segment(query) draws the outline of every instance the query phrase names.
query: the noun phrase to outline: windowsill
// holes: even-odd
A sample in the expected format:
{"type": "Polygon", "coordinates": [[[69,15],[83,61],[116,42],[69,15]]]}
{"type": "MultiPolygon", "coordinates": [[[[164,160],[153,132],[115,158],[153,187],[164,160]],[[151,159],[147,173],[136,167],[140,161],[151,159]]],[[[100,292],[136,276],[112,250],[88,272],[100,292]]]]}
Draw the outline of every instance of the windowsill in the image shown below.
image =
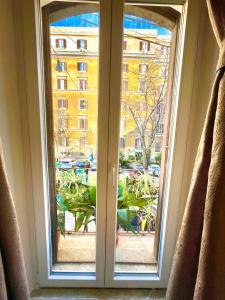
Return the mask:
{"type": "Polygon", "coordinates": [[[105,300],[110,299],[125,299],[123,298],[137,300],[145,299],[154,300],[154,299],[161,300],[165,300],[165,289],[100,289],[102,288],[96,289],[57,289],[44,289],[34,290],[31,294],[31,299],[35,300],[60,299],[71,299],[69,300],[76,299],[96,299],[94,300],[103,299],[105,300]]]}

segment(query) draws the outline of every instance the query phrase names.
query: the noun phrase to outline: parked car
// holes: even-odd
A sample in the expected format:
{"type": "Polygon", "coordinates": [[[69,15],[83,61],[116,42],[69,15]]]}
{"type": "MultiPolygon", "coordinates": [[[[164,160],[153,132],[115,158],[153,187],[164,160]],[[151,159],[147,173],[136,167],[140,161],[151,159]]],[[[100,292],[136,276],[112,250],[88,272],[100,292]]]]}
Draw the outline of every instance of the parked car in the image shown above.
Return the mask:
{"type": "Polygon", "coordinates": [[[90,168],[90,162],[87,160],[79,160],[74,162],[73,163],[73,167],[82,168],[90,168]]]}
{"type": "Polygon", "coordinates": [[[137,162],[130,162],[132,163],[128,163],[128,169],[130,169],[138,171],[143,171],[144,169],[143,165],[141,163],[137,162]]]}
{"type": "Polygon", "coordinates": [[[160,176],[160,166],[156,164],[151,164],[148,168],[149,172],[150,170],[150,175],[154,176],[158,176],[156,177],[160,176]]]}
{"type": "Polygon", "coordinates": [[[56,165],[56,168],[64,170],[62,169],[72,169],[72,163],[67,161],[58,161],[60,162],[56,162],[55,167],[56,165]]]}
{"type": "Polygon", "coordinates": [[[95,160],[91,161],[90,166],[92,171],[96,171],[97,167],[97,162],[98,161],[95,160]]]}

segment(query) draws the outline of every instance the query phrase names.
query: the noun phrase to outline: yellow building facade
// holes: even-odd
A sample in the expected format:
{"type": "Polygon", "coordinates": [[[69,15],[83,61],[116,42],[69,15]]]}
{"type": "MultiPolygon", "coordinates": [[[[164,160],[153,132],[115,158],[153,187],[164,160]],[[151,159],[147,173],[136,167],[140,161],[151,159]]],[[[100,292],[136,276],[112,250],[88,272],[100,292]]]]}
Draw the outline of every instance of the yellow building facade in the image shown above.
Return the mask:
{"type": "MultiPolygon", "coordinates": [[[[56,154],[59,155],[63,152],[83,152],[86,156],[92,154],[96,155],[97,135],[98,89],[98,32],[97,28],[89,28],[51,27],[51,43],[52,75],[53,108],[54,118],[54,134],[56,154]]],[[[170,40],[168,36],[158,36],[156,30],[141,30],[137,33],[127,36],[125,31],[124,36],[121,93],[121,102],[120,147],[125,151],[141,150],[142,144],[140,137],[140,131],[137,130],[138,122],[141,127],[145,119],[146,111],[157,104],[157,111],[161,114],[158,118],[157,130],[152,147],[152,154],[160,153],[163,133],[163,112],[165,104],[165,95],[161,95],[162,91],[166,90],[169,49],[170,40]],[[140,39],[140,35],[145,37],[140,39]],[[160,101],[156,102],[160,96],[160,101]]],[[[146,141],[154,128],[153,123],[148,122],[144,133],[146,141]]]]}

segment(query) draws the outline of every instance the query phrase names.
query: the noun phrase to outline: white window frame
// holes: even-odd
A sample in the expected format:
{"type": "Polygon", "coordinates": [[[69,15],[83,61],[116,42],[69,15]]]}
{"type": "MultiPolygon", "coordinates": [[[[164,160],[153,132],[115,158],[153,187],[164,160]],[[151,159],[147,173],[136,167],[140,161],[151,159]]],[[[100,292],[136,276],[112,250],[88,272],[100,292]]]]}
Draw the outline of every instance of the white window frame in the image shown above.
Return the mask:
{"type": "MultiPolygon", "coordinates": [[[[187,140],[190,103],[191,93],[193,85],[193,80],[195,60],[197,48],[196,43],[198,35],[195,26],[198,28],[198,17],[200,13],[201,5],[196,6],[196,2],[190,0],[185,4],[181,19],[178,34],[177,50],[175,60],[173,87],[171,118],[169,139],[168,158],[166,166],[166,171],[165,186],[162,200],[164,204],[162,215],[160,239],[159,258],[159,270],[157,274],[137,276],[126,274],[114,275],[115,246],[115,239],[110,239],[106,244],[106,271],[107,287],[115,288],[116,287],[136,288],[140,287],[147,288],[166,288],[170,272],[177,234],[177,223],[180,207],[182,179],[183,163],[185,159],[185,141],[187,140]],[[177,162],[177,154],[180,158],[179,164],[174,161],[175,156],[177,162]],[[172,219],[168,220],[169,215],[178,216],[172,219]],[[188,111],[187,115],[181,108],[185,107],[188,111]],[[182,118],[177,118],[178,113],[182,114],[182,118]],[[183,47],[185,42],[185,49],[183,47]]],[[[112,21],[112,37],[111,52],[115,54],[111,59],[112,70],[110,92],[110,107],[111,117],[109,121],[109,132],[110,136],[108,148],[109,149],[108,160],[109,170],[108,185],[107,214],[107,231],[106,236],[115,237],[115,230],[116,226],[115,219],[117,206],[116,199],[117,179],[116,181],[113,174],[118,174],[118,166],[116,162],[118,161],[118,139],[120,112],[118,108],[120,103],[121,54],[122,44],[122,38],[118,40],[118,36],[122,36],[123,12],[121,5],[122,0],[113,0],[113,15],[116,16],[112,21]]]]}
{"type": "Polygon", "coordinates": [[[141,93],[145,93],[147,86],[147,79],[139,79],[138,84],[138,92],[141,93]],[[142,89],[142,83],[144,85],[144,89],[142,89]]]}
{"type": "Polygon", "coordinates": [[[78,109],[81,110],[87,110],[88,106],[88,102],[86,98],[78,98],[78,109]],[[85,108],[81,108],[81,101],[85,101],[85,108]]]}
{"type": "Polygon", "coordinates": [[[59,130],[63,130],[68,129],[68,120],[67,115],[60,115],[58,118],[58,126],[59,130]]]}
{"type": "Polygon", "coordinates": [[[134,141],[135,143],[134,147],[137,151],[138,150],[142,149],[142,143],[141,138],[137,137],[139,138],[136,137],[134,141]]]}
{"type": "Polygon", "coordinates": [[[61,71],[64,72],[68,71],[67,70],[67,62],[65,61],[61,61],[60,59],[59,63],[62,69],[61,71]]]}
{"type": "Polygon", "coordinates": [[[128,111],[128,105],[127,101],[121,100],[121,111],[125,111],[124,112],[128,111]]]}
{"type": "Polygon", "coordinates": [[[87,145],[87,138],[85,136],[81,136],[80,138],[79,136],[79,147],[81,148],[85,148],[87,145]],[[81,144],[81,139],[83,143],[84,142],[82,146],[81,144]]]}
{"type": "Polygon", "coordinates": [[[161,151],[162,145],[161,147],[161,142],[156,141],[154,147],[155,145],[154,149],[155,147],[154,152],[156,153],[160,153],[161,151]],[[159,150],[159,151],[158,152],[158,150],[159,150]]]}
{"type": "Polygon", "coordinates": [[[78,61],[77,63],[77,67],[79,63],[80,64],[84,64],[85,66],[85,70],[78,70],[78,67],[77,69],[78,72],[87,72],[87,62],[82,61],[78,61]]]}
{"type": "Polygon", "coordinates": [[[77,39],[77,49],[81,51],[83,50],[86,51],[87,49],[87,39],[81,38],[83,39],[77,39]],[[79,41],[84,41],[84,45],[85,43],[86,40],[86,46],[82,47],[83,46],[78,47],[78,41],[81,42],[79,41]]]}
{"type": "Polygon", "coordinates": [[[160,122],[159,122],[156,128],[156,135],[158,136],[163,135],[164,129],[164,124],[160,122]]]}
{"type": "Polygon", "coordinates": [[[148,49],[149,47],[150,42],[144,41],[140,41],[140,43],[139,47],[141,48],[140,51],[141,52],[145,53],[149,51],[148,49]]]}
{"type": "Polygon", "coordinates": [[[58,103],[58,108],[59,110],[63,109],[67,109],[68,107],[68,100],[65,98],[57,98],[57,102],[58,102],[57,105],[58,103]],[[61,101],[61,105],[62,103],[63,105],[62,104],[60,108],[59,102],[60,103],[59,101],[61,101]],[[66,105],[65,107],[64,105],[65,103],[66,105]]]}
{"type": "Polygon", "coordinates": [[[126,128],[126,120],[121,118],[120,123],[120,130],[124,131],[126,128]]]}
{"type": "Polygon", "coordinates": [[[121,86],[122,88],[122,92],[126,93],[126,91],[127,93],[129,89],[128,80],[129,79],[123,79],[122,82],[121,86]],[[127,88],[124,88],[125,87],[127,88]]]}
{"type": "Polygon", "coordinates": [[[84,116],[79,115],[78,118],[78,129],[83,130],[87,130],[88,128],[88,117],[86,115],[84,116]],[[83,120],[85,121],[85,126],[83,127],[79,125],[81,125],[80,121],[83,120]]]}
{"type": "Polygon", "coordinates": [[[83,92],[88,90],[88,79],[86,78],[79,78],[78,77],[77,82],[78,91],[82,91],[83,92]],[[81,90],[81,86],[83,86],[83,84],[81,84],[81,80],[83,80],[85,83],[85,89],[82,88],[81,90]]]}
{"type": "Polygon", "coordinates": [[[146,74],[148,71],[149,65],[146,63],[143,63],[139,64],[139,73],[142,74],[146,74]],[[144,72],[142,69],[143,66],[147,67],[146,68],[146,69],[144,72]]]}
{"type": "Polygon", "coordinates": [[[66,38],[56,38],[55,41],[55,45],[56,49],[66,49],[67,48],[66,44],[67,46],[67,42],[66,38]],[[60,41],[59,46],[58,48],[57,46],[57,41],[60,41]]]}
{"type": "Polygon", "coordinates": [[[127,45],[128,47],[128,40],[126,40],[124,39],[122,43],[124,44],[122,44],[123,46],[123,51],[127,51],[128,49],[127,45]]]}
{"type": "Polygon", "coordinates": [[[67,78],[65,77],[57,77],[57,89],[60,90],[67,90],[67,85],[68,81],[67,83],[67,78]]]}
{"type": "MultiPolygon", "coordinates": [[[[151,288],[166,288],[177,236],[177,217],[168,226],[168,215],[178,216],[180,208],[181,190],[185,157],[185,149],[188,136],[188,129],[191,107],[192,91],[194,84],[193,80],[195,68],[199,22],[201,7],[200,1],[188,0],[185,6],[182,22],[187,25],[184,33],[184,29],[179,31],[173,94],[173,104],[171,116],[177,122],[172,122],[170,135],[171,145],[168,152],[167,174],[166,179],[166,188],[164,192],[165,204],[163,211],[159,268],[159,274],[141,278],[126,276],[115,277],[111,278],[112,257],[115,241],[107,242],[106,253],[110,254],[106,259],[109,267],[106,271],[107,287],[140,287],[140,280],[142,287],[151,288]],[[173,157],[175,157],[179,164],[174,163],[173,157]],[[185,41],[185,47],[184,52],[182,46],[185,41]],[[178,114],[184,117],[177,118],[178,114]]],[[[26,66],[26,88],[29,110],[29,123],[31,154],[33,193],[36,229],[38,272],[38,278],[40,286],[51,287],[102,287],[103,278],[89,277],[82,275],[75,277],[71,274],[63,274],[59,277],[50,273],[49,257],[50,241],[48,226],[48,177],[46,164],[47,156],[45,130],[44,103],[45,95],[44,88],[42,44],[40,18],[39,1],[34,0],[35,4],[34,11],[35,21],[28,13],[25,17],[26,23],[30,25],[25,30],[29,37],[24,41],[25,45],[36,44],[32,49],[25,47],[25,59],[30,62],[26,66]]],[[[103,146],[107,141],[108,131],[108,107],[104,100],[108,97],[109,90],[102,82],[109,82],[109,67],[108,60],[110,56],[110,52],[107,46],[109,42],[110,32],[108,19],[103,18],[100,33],[102,40],[100,61],[105,72],[99,74],[103,87],[100,91],[100,104],[99,123],[103,125],[99,130],[103,143],[99,144],[99,151],[98,156],[102,155],[107,162],[107,152],[103,146]]],[[[112,175],[111,168],[119,155],[113,150],[118,142],[113,135],[109,145],[109,174],[105,173],[107,169],[104,163],[97,168],[100,169],[102,178],[109,176],[108,180],[111,185],[112,175]]],[[[117,17],[118,24],[113,25],[113,40],[117,36],[122,20],[121,0],[114,0],[113,5],[113,12],[117,17]]],[[[117,88],[111,87],[110,92],[110,110],[118,114],[120,87],[119,82],[117,88]]],[[[121,71],[120,66],[117,62],[122,58],[114,56],[112,60],[113,65],[111,85],[118,80],[118,75],[121,71]]],[[[99,184],[99,209],[107,209],[104,203],[105,185],[99,184]]],[[[112,203],[108,202],[107,210],[111,211],[111,217],[107,220],[108,226],[114,216],[115,209],[112,203]]],[[[112,50],[120,54],[122,43],[118,42],[112,45],[112,50]]],[[[109,1],[102,0],[102,11],[110,11],[109,1]]],[[[105,260],[105,252],[100,250],[96,260],[100,262],[105,260]]],[[[107,235],[114,235],[113,228],[114,221],[107,228],[107,235]]],[[[104,235],[100,234],[97,242],[102,242],[104,247],[104,235]]],[[[114,128],[113,124],[114,120],[110,120],[109,128],[114,128]]],[[[109,185],[108,192],[116,188],[109,185]]],[[[98,222],[104,224],[104,219],[98,222]]],[[[101,270],[101,263],[97,266],[101,270]]]]}
{"type": "Polygon", "coordinates": [[[124,137],[120,137],[119,145],[120,149],[125,149],[126,147],[126,141],[124,137]]]}
{"type": "Polygon", "coordinates": [[[129,64],[126,62],[122,64],[122,72],[124,73],[128,73],[129,71],[129,64]]]}

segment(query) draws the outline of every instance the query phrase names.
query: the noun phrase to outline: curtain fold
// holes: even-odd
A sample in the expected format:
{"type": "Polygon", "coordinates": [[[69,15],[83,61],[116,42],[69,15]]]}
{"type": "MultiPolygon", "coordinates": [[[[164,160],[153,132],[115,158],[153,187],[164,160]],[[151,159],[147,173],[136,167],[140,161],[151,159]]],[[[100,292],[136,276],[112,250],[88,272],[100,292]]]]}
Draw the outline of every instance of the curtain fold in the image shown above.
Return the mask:
{"type": "Polygon", "coordinates": [[[2,150],[0,146],[0,300],[28,300],[29,296],[28,289],[21,244],[18,226],[17,222],[15,209],[9,189],[3,162],[2,154],[2,150]]]}
{"type": "Polygon", "coordinates": [[[166,298],[168,300],[224,300],[225,298],[225,0],[207,0],[210,18],[215,35],[220,48],[220,53],[214,85],[207,115],[195,163],[190,190],[182,224],[175,252],[166,298]]]}

